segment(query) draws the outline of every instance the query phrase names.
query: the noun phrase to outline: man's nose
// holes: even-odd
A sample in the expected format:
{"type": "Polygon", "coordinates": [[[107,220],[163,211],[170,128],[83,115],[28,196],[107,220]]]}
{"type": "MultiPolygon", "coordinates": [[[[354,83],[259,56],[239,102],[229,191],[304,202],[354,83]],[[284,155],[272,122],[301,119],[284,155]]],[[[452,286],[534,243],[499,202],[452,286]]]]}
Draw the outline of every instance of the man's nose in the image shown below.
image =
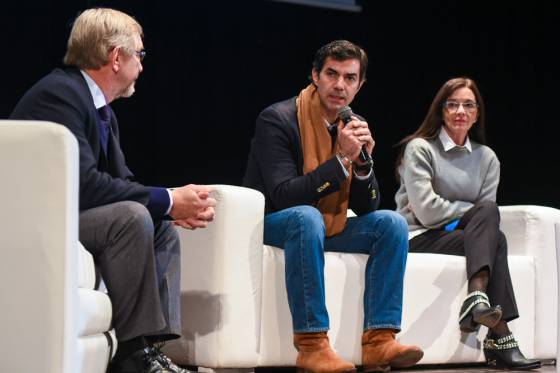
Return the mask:
{"type": "Polygon", "coordinates": [[[343,89],[344,87],[343,82],[344,84],[344,78],[341,76],[337,78],[335,82],[335,88],[339,89],[343,89]]]}

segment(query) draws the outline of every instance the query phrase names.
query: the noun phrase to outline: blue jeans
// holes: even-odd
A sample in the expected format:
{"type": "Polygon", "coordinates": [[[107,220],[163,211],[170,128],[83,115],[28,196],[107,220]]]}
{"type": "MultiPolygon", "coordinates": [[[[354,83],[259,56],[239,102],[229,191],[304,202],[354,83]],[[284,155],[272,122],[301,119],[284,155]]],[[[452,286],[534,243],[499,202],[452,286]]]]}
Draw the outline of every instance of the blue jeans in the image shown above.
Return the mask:
{"type": "Polygon", "coordinates": [[[345,229],[339,234],[329,238],[325,238],[325,227],[321,213],[313,206],[296,206],[266,215],[264,223],[264,243],[285,249],[285,275],[288,300],[293,322],[293,329],[295,333],[325,331],[329,329],[329,319],[325,303],[324,268],[324,251],[331,251],[368,254],[364,298],[364,330],[384,328],[400,330],[402,312],[403,280],[408,250],[408,228],[405,220],[396,211],[380,210],[348,219],[345,229]]]}

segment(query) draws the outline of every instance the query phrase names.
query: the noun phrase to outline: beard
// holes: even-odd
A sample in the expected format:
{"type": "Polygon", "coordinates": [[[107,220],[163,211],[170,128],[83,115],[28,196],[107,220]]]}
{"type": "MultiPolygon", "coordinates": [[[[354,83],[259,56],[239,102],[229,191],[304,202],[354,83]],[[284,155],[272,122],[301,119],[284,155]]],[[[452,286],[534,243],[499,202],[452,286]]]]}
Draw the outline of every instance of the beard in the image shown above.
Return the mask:
{"type": "Polygon", "coordinates": [[[134,81],[127,87],[122,91],[118,97],[121,97],[126,98],[130,97],[134,94],[135,90],[135,81],[134,81]]]}

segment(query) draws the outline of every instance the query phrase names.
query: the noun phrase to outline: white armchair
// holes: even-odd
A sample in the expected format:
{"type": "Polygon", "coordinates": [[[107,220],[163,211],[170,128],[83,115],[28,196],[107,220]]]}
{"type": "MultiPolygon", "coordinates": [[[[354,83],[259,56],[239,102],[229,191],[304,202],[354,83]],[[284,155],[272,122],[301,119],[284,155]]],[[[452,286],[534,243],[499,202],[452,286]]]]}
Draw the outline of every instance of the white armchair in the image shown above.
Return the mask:
{"type": "Polygon", "coordinates": [[[116,340],[110,326],[112,311],[110,300],[105,293],[94,290],[95,271],[92,257],[78,241],[78,148],[76,139],[64,126],[45,122],[0,121],[0,218],[0,358],[2,371],[20,372],[67,373],[104,373],[116,340]]]}
{"type": "MultiPolygon", "coordinates": [[[[218,202],[215,221],[206,229],[191,231],[180,230],[182,249],[182,294],[183,338],[168,344],[166,352],[179,363],[212,368],[252,368],[260,366],[287,366],[295,364],[296,352],[292,344],[292,330],[284,280],[284,257],[281,249],[263,245],[264,198],[260,192],[240,187],[217,185],[214,193],[218,202]]],[[[501,206],[502,226],[509,243],[509,264],[521,317],[510,325],[527,357],[556,358],[557,292],[554,223],[560,221],[560,210],[536,206],[501,206]]],[[[429,364],[478,362],[483,361],[482,342],[486,332],[484,326],[477,334],[461,335],[457,322],[460,307],[466,292],[465,258],[435,254],[410,254],[405,278],[402,332],[397,335],[405,343],[415,343],[425,350],[425,355],[420,363],[429,364]]],[[[341,356],[357,364],[361,364],[362,302],[366,256],[361,254],[345,254],[328,252],[325,265],[326,297],[331,323],[330,338],[333,346],[341,356]]]]}

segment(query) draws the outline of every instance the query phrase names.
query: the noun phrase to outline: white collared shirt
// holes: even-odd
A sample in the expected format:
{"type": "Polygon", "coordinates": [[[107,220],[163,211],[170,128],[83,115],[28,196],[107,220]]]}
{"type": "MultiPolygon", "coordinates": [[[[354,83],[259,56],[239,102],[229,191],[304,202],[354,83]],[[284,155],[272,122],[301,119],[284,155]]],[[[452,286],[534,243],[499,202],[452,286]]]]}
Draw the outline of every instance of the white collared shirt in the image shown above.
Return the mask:
{"type": "Polygon", "coordinates": [[[440,130],[439,134],[439,138],[443,146],[445,152],[446,152],[456,147],[461,148],[465,148],[470,152],[468,153],[472,153],[472,148],[470,140],[468,136],[467,135],[465,145],[462,146],[455,143],[448,134],[446,130],[442,127],[440,130]]]}
{"type": "MultiPolygon", "coordinates": [[[[107,105],[106,99],[101,89],[97,84],[84,70],[80,70],[80,71],[84,78],[87,84],[93,99],[94,105],[96,109],[100,108],[107,105]]],[[[170,189],[166,189],[168,193],[170,203],[168,208],[165,214],[169,214],[173,205],[172,191],[170,189]]]]}
{"type": "Polygon", "coordinates": [[[95,108],[98,109],[106,105],[107,105],[106,99],[100,87],[96,83],[84,70],[80,70],[81,73],[86,81],[91,94],[92,95],[95,108]]]}

